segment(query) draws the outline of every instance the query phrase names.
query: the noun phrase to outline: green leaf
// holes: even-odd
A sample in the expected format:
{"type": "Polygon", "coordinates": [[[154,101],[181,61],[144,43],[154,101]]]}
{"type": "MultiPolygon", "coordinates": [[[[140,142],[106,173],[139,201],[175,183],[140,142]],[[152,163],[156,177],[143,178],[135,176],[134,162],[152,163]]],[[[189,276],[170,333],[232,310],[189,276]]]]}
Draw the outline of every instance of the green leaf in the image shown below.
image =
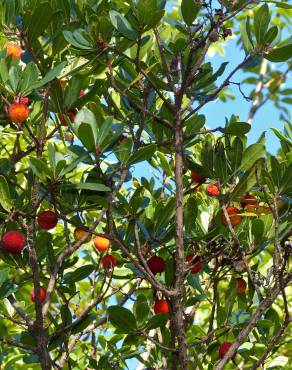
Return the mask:
{"type": "Polygon", "coordinates": [[[52,174],[49,169],[47,165],[43,160],[38,158],[30,157],[29,160],[30,167],[35,175],[39,177],[42,181],[46,181],[47,178],[51,178],[52,176],[52,174]]]}
{"type": "Polygon", "coordinates": [[[12,91],[16,93],[18,91],[18,87],[22,78],[22,74],[20,68],[17,66],[12,66],[9,71],[9,83],[12,90],[12,91]]]}
{"type": "Polygon", "coordinates": [[[109,134],[112,128],[113,124],[113,117],[108,117],[102,124],[97,134],[96,143],[96,145],[101,146],[109,134]]]}
{"type": "Polygon", "coordinates": [[[224,146],[222,142],[220,142],[217,144],[217,148],[216,146],[214,155],[215,159],[214,164],[215,175],[224,183],[226,182],[227,178],[227,163],[224,146]]]}
{"type": "Polygon", "coordinates": [[[278,138],[284,141],[291,147],[292,147],[292,143],[291,140],[282,134],[279,130],[275,128],[271,128],[271,129],[275,134],[278,138]]]}
{"type": "Polygon", "coordinates": [[[200,8],[200,6],[196,5],[194,1],[192,0],[182,0],[181,7],[181,12],[184,20],[187,25],[191,25],[197,16],[199,12],[200,8]]]}
{"type": "Polygon", "coordinates": [[[275,358],[267,365],[266,369],[277,369],[279,367],[283,367],[287,365],[289,360],[289,358],[281,355],[275,358]]]}
{"type": "Polygon", "coordinates": [[[26,66],[23,72],[22,73],[22,78],[20,84],[20,92],[25,95],[29,93],[32,89],[31,90],[31,86],[37,82],[39,73],[38,69],[35,63],[31,62],[26,65],[26,66]]]}
{"type": "Polygon", "coordinates": [[[1,285],[0,290],[0,300],[1,300],[16,292],[18,290],[18,286],[14,284],[9,281],[6,281],[1,285]]]}
{"type": "Polygon", "coordinates": [[[96,266],[94,265],[86,265],[78,268],[74,271],[73,272],[69,272],[65,274],[63,279],[64,279],[65,284],[72,284],[85,279],[86,278],[95,270],[96,266]]]}
{"type": "Polygon", "coordinates": [[[63,34],[66,41],[70,44],[79,49],[87,50],[91,50],[92,49],[92,45],[88,42],[87,41],[84,43],[79,41],[82,40],[79,34],[80,34],[81,31],[79,30],[75,30],[73,33],[69,31],[63,31],[63,34]]]}
{"type": "Polygon", "coordinates": [[[248,54],[253,50],[253,45],[250,39],[247,29],[247,25],[249,21],[249,18],[242,20],[240,24],[240,29],[241,37],[243,44],[245,52],[248,54]]]}
{"type": "Polygon", "coordinates": [[[150,160],[153,156],[156,150],[156,146],[155,144],[151,144],[141,148],[136,152],[131,155],[127,162],[128,165],[133,165],[133,164],[141,162],[145,160],[150,160]]]}
{"type": "Polygon", "coordinates": [[[264,232],[264,222],[260,219],[253,219],[252,222],[252,233],[254,237],[254,241],[257,246],[262,240],[264,232]]]}
{"type": "Polygon", "coordinates": [[[230,323],[234,325],[237,325],[242,324],[248,322],[249,322],[251,315],[250,313],[244,310],[240,309],[236,310],[238,311],[233,312],[229,320],[230,323]]]}
{"type": "Polygon", "coordinates": [[[262,157],[265,153],[265,146],[259,143],[258,143],[250,145],[248,148],[245,149],[243,153],[243,157],[241,165],[239,168],[242,171],[246,171],[252,167],[256,161],[262,157]]]}
{"type": "Polygon", "coordinates": [[[264,56],[265,58],[266,59],[272,62],[282,62],[287,60],[291,58],[292,56],[292,44],[290,44],[285,46],[273,49],[270,53],[264,56]]]}
{"type": "Polygon", "coordinates": [[[114,10],[110,10],[109,14],[111,22],[116,29],[121,34],[125,37],[131,40],[136,40],[137,38],[137,32],[133,29],[131,25],[125,17],[121,14],[114,10]]]}
{"type": "Polygon", "coordinates": [[[257,180],[256,175],[256,171],[258,171],[258,175],[260,175],[260,170],[261,166],[258,162],[258,168],[255,167],[257,166],[254,166],[245,172],[235,187],[230,195],[230,200],[235,200],[241,196],[245,194],[256,184],[257,180]]]}
{"type": "Polygon", "coordinates": [[[276,7],[286,9],[292,9],[292,5],[290,4],[285,3],[277,1],[271,0],[267,0],[264,2],[268,3],[272,3],[276,5],[276,7]]]}
{"type": "Polygon", "coordinates": [[[110,323],[111,322],[120,332],[127,333],[134,331],[137,329],[137,325],[135,317],[131,311],[123,307],[119,306],[110,306],[108,309],[110,323]]]}
{"type": "Polygon", "coordinates": [[[196,133],[201,131],[205,124],[205,116],[203,115],[194,115],[185,122],[185,135],[186,137],[194,135],[196,133]]]}
{"type": "Polygon", "coordinates": [[[187,278],[188,283],[195,289],[199,291],[199,292],[203,294],[203,290],[200,283],[199,278],[199,273],[195,273],[197,274],[189,274],[187,278]]]}
{"type": "Polygon", "coordinates": [[[224,130],[225,133],[228,134],[239,136],[244,135],[250,131],[251,127],[252,126],[248,123],[244,122],[231,122],[224,130]]]}
{"type": "Polygon", "coordinates": [[[147,299],[145,295],[141,294],[139,294],[134,305],[134,312],[138,323],[142,323],[146,320],[148,315],[150,311],[147,299]]]}
{"type": "Polygon", "coordinates": [[[103,192],[111,191],[112,190],[108,187],[102,184],[94,183],[80,183],[76,184],[67,184],[61,185],[64,187],[70,189],[76,189],[89,190],[93,191],[98,192],[102,191],[103,192]]]}
{"type": "Polygon", "coordinates": [[[9,78],[9,74],[5,59],[1,59],[0,62],[0,74],[3,84],[6,84],[9,78]]]}
{"type": "Polygon", "coordinates": [[[146,330],[150,330],[155,329],[161,327],[165,327],[165,326],[169,318],[169,316],[165,314],[161,313],[156,315],[155,315],[150,318],[145,327],[146,330]]]}
{"type": "Polygon", "coordinates": [[[95,143],[93,131],[91,125],[87,123],[80,123],[77,130],[77,135],[80,140],[84,146],[85,146],[88,151],[93,152],[95,148],[95,143]]]}
{"type": "Polygon", "coordinates": [[[67,61],[64,61],[62,62],[56,66],[46,74],[46,76],[38,82],[37,82],[31,86],[31,90],[39,88],[45,85],[49,82],[53,80],[55,78],[60,75],[61,72],[64,68],[67,63],[67,61]]]}
{"type": "Polygon", "coordinates": [[[27,29],[28,39],[32,42],[41,35],[42,35],[45,30],[48,26],[54,13],[54,11],[49,2],[43,2],[41,3],[40,3],[38,7],[37,7],[29,18],[29,22],[27,26],[27,29]]]}
{"type": "Polygon", "coordinates": [[[275,156],[271,156],[271,171],[270,173],[272,177],[274,185],[275,184],[279,189],[280,185],[282,176],[282,169],[280,164],[276,158],[275,156]]]}
{"type": "Polygon", "coordinates": [[[97,315],[93,314],[89,314],[91,315],[86,316],[83,320],[73,327],[72,331],[71,332],[72,334],[76,334],[81,332],[85,330],[93,321],[97,319],[97,315]]]}
{"type": "Polygon", "coordinates": [[[274,41],[277,36],[279,31],[277,26],[274,26],[270,28],[266,34],[264,38],[264,44],[270,45],[268,44],[270,44],[274,41]]]}
{"type": "Polygon", "coordinates": [[[7,211],[10,211],[13,206],[13,201],[11,198],[9,187],[5,177],[2,175],[0,175],[0,203],[3,208],[7,211]]]}
{"type": "Polygon", "coordinates": [[[167,176],[170,177],[172,176],[173,172],[168,161],[167,161],[166,157],[163,153],[159,152],[157,152],[158,158],[159,156],[160,164],[161,166],[167,176]]]}
{"type": "Polygon", "coordinates": [[[3,283],[8,279],[10,268],[8,267],[4,268],[1,268],[0,271],[0,285],[1,287],[3,283]]]}
{"type": "Polygon", "coordinates": [[[257,42],[259,46],[263,44],[265,36],[267,32],[270,21],[270,19],[269,8],[267,4],[264,4],[255,12],[254,21],[255,37],[256,35],[257,42]]]}

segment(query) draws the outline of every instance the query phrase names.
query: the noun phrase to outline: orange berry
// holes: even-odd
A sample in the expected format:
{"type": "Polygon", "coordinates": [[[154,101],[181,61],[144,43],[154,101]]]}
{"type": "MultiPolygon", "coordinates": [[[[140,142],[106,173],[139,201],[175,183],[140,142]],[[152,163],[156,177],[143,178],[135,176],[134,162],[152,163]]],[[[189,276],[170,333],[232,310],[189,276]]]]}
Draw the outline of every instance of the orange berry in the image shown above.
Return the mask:
{"type": "Polygon", "coordinates": [[[107,250],[110,246],[110,240],[104,237],[98,236],[97,235],[94,239],[94,244],[95,248],[99,251],[103,251],[107,250]]]}
{"type": "Polygon", "coordinates": [[[74,231],[74,235],[75,241],[79,241],[80,240],[84,237],[87,236],[87,237],[84,242],[85,243],[86,243],[90,241],[92,236],[91,235],[85,228],[79,228],[77,227],[74,231]]]}
{"type": "MultiPolygon", "coordinates": [[[[234,226],[238,225],[241,221],[242,217],[239,213],[240,213],[239,209],[235,207],[227,207],[226,210],[227,212],[232,226],[234,226]]],[[[221,219],[224,225],[227,225],[227,221],[223,212],[222,211],[221,218],[221,219]]]]}
{"type": "Polygon", "coordinates": [[[29,110],[26,104],[18,103],[12,103],[8,108],[8,115],[11,120],[12,121],[16,123],[22,123],[26,121],[29,115],[29,110]]]}
{"type": "Polygon", "coordinates": [[[7,56],[11,55],[14,60],[15,60],[19,59],[23,51],[19,45],[15,43],[8,43],[5,45],[6,51],[6,56],[7,56]]]}
{"type": "Polygon", "coordinates": [[[214,197],[220,195],[220,191],[217,186],[212,184],[208,184],[206,188],[206,194],[209,196],[214,197]]]}
{"type": "Polygon", "coordinates": [[[237,294],[241,294],[245,293],[247,285],[245,280],[241,278],[236,278],[236,290],[237,294]]]}

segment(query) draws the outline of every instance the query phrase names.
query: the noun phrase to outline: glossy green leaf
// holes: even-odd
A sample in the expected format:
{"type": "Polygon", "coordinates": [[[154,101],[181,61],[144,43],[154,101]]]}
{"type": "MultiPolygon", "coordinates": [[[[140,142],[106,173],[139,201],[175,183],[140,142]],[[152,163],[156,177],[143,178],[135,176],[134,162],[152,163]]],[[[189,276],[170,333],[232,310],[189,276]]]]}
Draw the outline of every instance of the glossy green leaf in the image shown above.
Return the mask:
{"type": "Polygon", "coordinates": [[[135,317],[131,311],[123,307],[119,306],[111,306],[108,308],[109,318],[110,322],[120,331],[125,332],[123,333],[128,333],[136,330],[137,328],[136,318],[135,317]]]}
{"type": "Polygon", "coordinates": [[[254,19],[254,24],[255,34],[257,41],[258,45],[262,45],[264,41],[268,28],[270,22],[270,18],[269,9],[268,5],[264,4],[255,12],[254,19]]]}
{"type": "Polygon", "coordinates": [[[156,150],[156,146],[155,144],[151,144],[137,150],[136,152],[131,155],[127,162],[128,165],[132,165],[146,160],[150,160],[153,156],[156,150]]]}
{"type": "Polygon", "coordinates": [[[291,58],[292,56],[292,44],[290,44],[285,46],[273,49],[269,54],[265,55],[265,58],[270,61],[273,62],[282,62],[287,60],[291,58]]]}
{"type": "Polygon", "coordinates": [[[151,317],[149,321],[147,323],[145,327],[146,330],[151,330],[156,329],[160,327],[164,327],[169,319],[169,316],[165,314],[161,313],[151,317]]]}
{"type": "Polygon", "coordinates": [[[137,38],[137,33],[132,27],[128,20],[121,14],[115,10],[111,10],[109,13],[110,19],[112,24],[117,30],[120,34],[127,38],[131,40],[136,40],[137,38]]]}
{"type": "Polygon", "coordinates": [[[3,208],[7,211],[10,211],[13,206],[13,201],[11,198],[9,187],[5,177],[2,175],[0,175],[0,203],[3,208]]]}
{"type": "Polygon", "coordinates": [[[200,8],[200,6],[195,4],[196,3],[192,0],[182,0],[181,7],[181,12],[184,20],[187,25],[191,25],[196,18],[199,12],[200,8]]]}
{"type": "Polygon", "coordinates": [[[68,284],[76,283],[77,282],[85,279],[86,278],[95,270],[96,266],[94,265],[86,265],[78,268],[75,271],[66,273],[63,278],[65,283],[68,284]]]}

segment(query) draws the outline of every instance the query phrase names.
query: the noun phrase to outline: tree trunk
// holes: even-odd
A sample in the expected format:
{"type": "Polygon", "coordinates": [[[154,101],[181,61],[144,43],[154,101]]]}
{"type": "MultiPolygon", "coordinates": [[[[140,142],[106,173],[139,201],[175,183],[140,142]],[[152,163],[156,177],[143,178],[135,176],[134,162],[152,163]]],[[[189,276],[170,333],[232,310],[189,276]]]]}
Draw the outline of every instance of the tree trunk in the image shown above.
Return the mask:
{"type": "Polygon", "coordinates": [[[175,171],[176,193],[176,230],[175,235],[176,245],[175,262],[176,260],[175,273],[175,278],[174,287],[177,293],[175,297],[173,297],[172,302],[173,335],[177,340],[178,357],[179,369],[186,370],[187,368],[187,350],[184,320],[184,314],[182,300],[184,288],[184,241],[183,218],[183,133],[180,108],[178,109],[177,114],[175,130],[175,171]]]}

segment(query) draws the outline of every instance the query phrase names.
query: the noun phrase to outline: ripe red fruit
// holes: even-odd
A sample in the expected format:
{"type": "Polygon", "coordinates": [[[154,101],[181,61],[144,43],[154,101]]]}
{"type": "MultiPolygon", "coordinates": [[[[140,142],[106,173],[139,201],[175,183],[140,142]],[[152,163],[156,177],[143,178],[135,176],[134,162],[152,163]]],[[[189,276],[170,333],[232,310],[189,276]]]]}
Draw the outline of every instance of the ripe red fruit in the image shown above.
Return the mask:
{"type": "Polygon", "coordinates": [[[20,103],[23,104],[28,105],[29,103],[29,98],[25,97],[21,97],[19,100],[20,103]]]}
{"type": "Polygon", "coordinates": [[[37,221],[41,229],[44,229],[49,230],[53,228],[57,225],[58,219],[56,214],[52,211],[43,211],[38,214],[37,221]]]}
{"type": "MultiPolygon", "coordinates": [[[[228,342],[224,342],[220,344],[219,351],[219,356],[221,359],[225,357],[225,356],[232,344],[233,343],[228,342]]],[[[235,353],[232,358],[234,359],[236,355],[236,353],[235,353]]]]}
{"type": "MultiPolygon", "coordinates": [[[[229,216],[230,220],[232,226],[234,226],[238,225],[241,221],[242,217],[239,213],[240,213],[239,209],[235,207],[227,207],[226,210],[229,216]]],[[[223,212],[222,211],[221,218],[221,219],[224,225],[227,225],[227,221],[223,212]]]]}
{"type": "Polygon", "coordinates": [[[209,196],[214,197],[220,195],[220,191],[217,186],[212,184],[208,184],[206,188],[206,194],[209,196]]]}
{"type": "Polygon", "coordinates": [[[8,110],[8,115],[11,120],[12,121],[16,123],[22,123],[26,121],[29,115],[29,110],[26,104],[20,103],[13,103],[9,105],[8,110]]]}
{"type": "Polygon", "coordinates": [[[3,249],[8,253],[14,254],[18,254],[22,251],[26,244],[26,242],[25,237],[23,233],[18,231],[8,231],[3,235],[2,242],[3,249]]]}
{"type": "Polygon", "coordinates": [[[202,175],[201,175],[196,172],[192,170],[191,173],[191,177],[193,181],[193,182],[198,183],[203,183],[206,179],[206,177],[202,175]]]}
{"type": "Polygon", "coordinates": [[[256,197],[252,195],[247,194],[243,196],[240,198],[244,200],[240,202],[240,203],[242,207],[243,208],[244,208],[249,205],[255,206],[256,207],[258,203],[256,197]]]}
{"type": "Polygon", "coordinates": [[[169,314],[169,305],[167,300],[166,299],[163,299],[155,301],[155,303],[153,307],[155,314],[163,313],[165,314],[169,314]]]}
{"type": "Polygon", "coordinates": [[[246,281],[244,279],[240,278],[236,278],[236,290],[237,294],[241,294],[245,293],[247,285],[246,281]]]}
{"type": "Polygon", "coordinates": [[[164,260],[161,257],[157,256],[152,256],[149,260],[148,258],[147,264],[150,270],[153,274],[154,275],[158,273],[164,272],[166,268],[166,264],[164,260]]]}
{"type": "Polygon", "coordinates": [[[5,46],[6,50],[6,54],[7,56],[11,55],[14,60],[18,60],[23,52],[22,48],[17,44],[15,43],[7,43],[5,46]]]}
{"type": "Polygon", "coordinates": [[[192,268],[191,273],[194,274],[195,274],[201,271],[202,267],[202,263],[200,257],[198,256],[194,258],[194,255],[192,254],[186,256],[186,260],[187,262],[191,262],[193,267],[192,268]]]}
{"type": "MultiPolygon", "coordinates": [[[[46,291],[45,289],[41,287],[40,290],[39,295],[41,303],[42,302],[44,302],[46,297],[46,291]]],[[[35,302],[36,298],[35,292],[33,289],[31,293],[30,292],[30,297],[33,302],[35,302]]]]}
{"type": "Polygon", "coordinates": [[[115,267],[115,265],[116,267],[118,262],[117,259],[112,255],[107,255],[103,256],[101,261],[104,268],[106,269],[110,269],[115,267]]]}

